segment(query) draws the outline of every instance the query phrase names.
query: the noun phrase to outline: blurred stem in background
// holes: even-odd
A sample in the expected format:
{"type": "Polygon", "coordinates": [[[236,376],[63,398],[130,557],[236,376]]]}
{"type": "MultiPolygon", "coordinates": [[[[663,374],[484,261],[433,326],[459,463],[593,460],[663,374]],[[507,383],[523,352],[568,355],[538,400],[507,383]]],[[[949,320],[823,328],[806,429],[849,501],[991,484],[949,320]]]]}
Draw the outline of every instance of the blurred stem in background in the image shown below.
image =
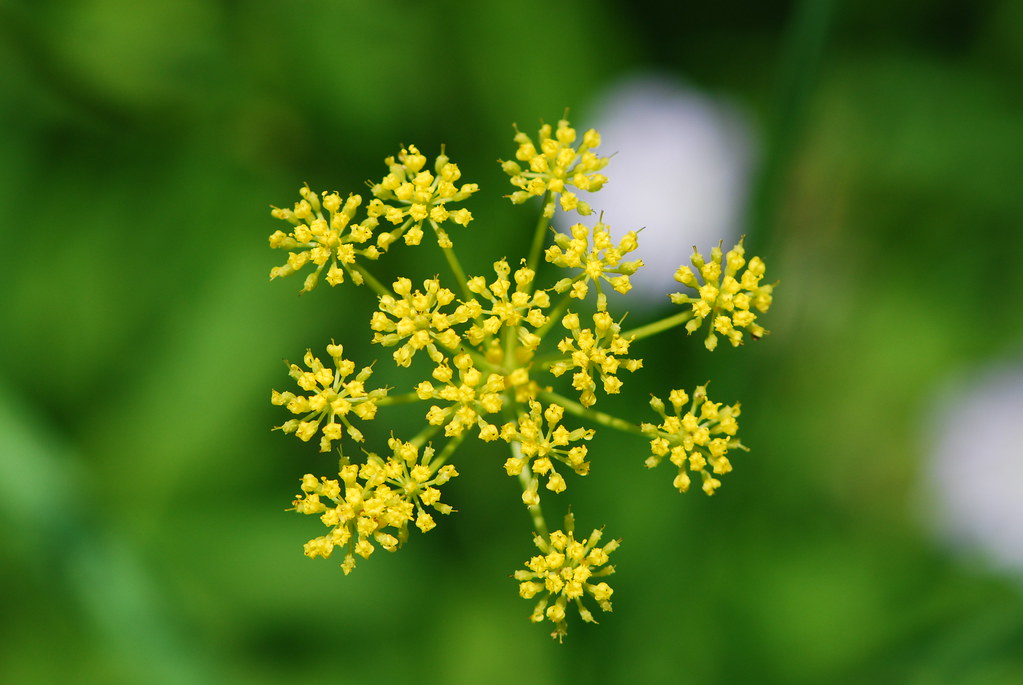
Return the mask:
{"type": "Polygon", "coordinates": [[[776,216],[784,181],[792,160],[819,70],[838,0],[803,0],[798,4],[788,27],[775,89],[775,101],[768,116],[762,163],[755,184],[749,224],[751,234],[748,247],[751,251],[762,250],[763,237],[769,234],[776,216]]]}
{"type": "Polygon", "coordinates": [[[88,485],[76,454],[58,439],[59,431],[34,414],[5,385],[0,386],[0,515],[15,523],[11,528],[19,534],[13,542],[29,557],[27,564],[34,567],[42,584],[53,584],[58,595],[70,594],[109,652],[113,667],[129,671],[122,674],[126,682],[198,684],[213,681],[201,660],[199,645],[191,643],[175,623],[168,608],[174,598],[160,597],[159,587],[130,547],[103,524],[94,506],[88,500],[88,485]]]}

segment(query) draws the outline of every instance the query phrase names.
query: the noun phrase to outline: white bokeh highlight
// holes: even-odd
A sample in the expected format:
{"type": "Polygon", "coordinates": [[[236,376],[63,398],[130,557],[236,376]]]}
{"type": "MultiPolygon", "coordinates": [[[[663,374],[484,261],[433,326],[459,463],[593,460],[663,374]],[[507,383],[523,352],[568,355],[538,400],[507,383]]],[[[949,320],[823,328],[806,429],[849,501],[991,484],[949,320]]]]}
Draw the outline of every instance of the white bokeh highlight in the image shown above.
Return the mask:
{"type": "MultiPolygon", "coordinates": [[[[651,305],[668,303],[667,293],[680,290],[672,275],[681,263],[688,264],[694,244],[705,254],[722,239],[728,249],[738,238],[749,190],[753,154],[752,133],[741,115],[732,106],[667,77],[646,74],[632,77],[612,85],[598,97],[587,120],[577,122],[577,129],[597,128],[603,140],[597,152],[603,156],[614,155],[604,172],[610,180],[598,193],[579,195],[593,206],[594,215],[581,220],[591,226],[602,212],[616,242],[626,231],[641,228],[639,249],[627,259],[643,258],[645,266],[631,278],[635,292],[629,300],[642,300],[651,305]]],[[[575,214],[556,213],[556,227],[563,231],[581,219],[575,214]]]]}
{"type": "Polygon", "coordinates": [[[984,556],[997,568],[1023,578],[1023,364],[1023,360],[990,367],[971,377],[957,382],[940,397],[925,423],[926,435],[932,446],[923,467],[926,509],[930,525],[941,540],[957,551],[984,556]]]}

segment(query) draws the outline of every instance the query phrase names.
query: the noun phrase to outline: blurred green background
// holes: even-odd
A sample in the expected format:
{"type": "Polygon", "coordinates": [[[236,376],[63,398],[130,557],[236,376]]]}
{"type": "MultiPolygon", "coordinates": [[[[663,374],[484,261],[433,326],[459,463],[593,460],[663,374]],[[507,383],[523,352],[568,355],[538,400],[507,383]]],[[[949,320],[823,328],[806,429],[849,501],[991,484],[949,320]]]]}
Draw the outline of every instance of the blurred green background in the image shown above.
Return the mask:
{"type": "MultiPolygon", "coordinates": [[[[4,247],[0,300],[0,683],[183,683],[386,682],[1023,683],[1023,580],[996,571],[983,556],[955,554],[934,541],[919,507],[927,405],[948,375],[1023,351],[1023,5],[1015,0],[689,3],[380,1],[2,0],[0,4],[0,201],[4,247]],[[466,258],[471,268],[520,253],[534,216],[499,199],[508,187],[494,159],[512,155],[511,122],[528,130],[570,108],[578,120],[608,82],[649,68],[738,102],[754,123],[761,153],[748,231],[779,287],[765,343],[706,354],[695,341],[655,340],[642,350],[648,365],[616,405],[631,413],[668,373],[690,387],[711,377],[720,399],[743,402],[743,441],[752,446],[714,498],[672,491],[668,470],[643,470],[644,443],[618,436],[593,445],[594,472],[567,492],[582,530],[602,525],[625,542],[616,554],[615,610],[594,627],[573,623],[562,647],[526,620],[531,604],[519,598],[509,574],[530,555],[529,523],[497,454],[464,452],[445,499],[460,511],[395,555],[379,553],[343,578],[335,560],[310,562],[300,548],[320,524],[285,512],[304,472],[330,473],[331,459],[268,429],[282,419],[268,395],[288,382],[280,362],[336,337],[367,360],[369,301],[337,288],[297,297],[298,281],[268,283],[266,273],[282,257],[268,250],[269,206],[294,203],[298,186],[349,191],[384,173],[383,157],[412,142],[432,157],[442,144],[482,191],[470,204],[483,250],[466,258]]],[[[385,267],[395,274],[417,266],[397,254],[385,267]]]]}

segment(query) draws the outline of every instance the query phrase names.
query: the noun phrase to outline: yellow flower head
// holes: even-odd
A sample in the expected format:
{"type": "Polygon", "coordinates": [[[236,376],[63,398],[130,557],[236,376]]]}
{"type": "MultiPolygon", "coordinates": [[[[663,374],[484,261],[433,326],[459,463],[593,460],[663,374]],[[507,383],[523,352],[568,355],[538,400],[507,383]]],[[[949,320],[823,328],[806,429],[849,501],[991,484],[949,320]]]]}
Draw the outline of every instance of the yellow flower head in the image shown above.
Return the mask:
{"type": "Polygon", "coordinates": [[[595,377],[600,379],[603,390],[606,394],[618,394],[622,383],[617,374],[621,368],[632,372],[642,367],[642,360],[625,358],[629,351],[630,341],[620,335],[620,324],[613,321],[608,312],[601,310],[593,315],[594,328],[582,328],[578,314],[570,312],[563,317],[561,323],[572,334],[559,342],[558,348],[566,357],[549,365],[553,376],[559,377],[570,370],[575,369],[572,385],[580,394],[580,402],[585,407],[591,407],[596,401],[595,390],[597,386],[595,377]]]}
{"type": "Polygon", "coordinates": [[[347,553],[341,567],[346,575],[356,566],[356,555],[367,558],[375,551],[374,543],[387,551],[394,551],[408,539],[410,522],[425,533],[436,526],[428,507],[444,515],[454,510],[440,501],[439,487],[458,474],[454,467],[433,461],[433,449],[427,446],[422,452],[413,444],[391,438],[388,443],[393,453],[386,460],[371,452],[362,467],[342,462],[338,480],[320,478],[307,473],[302,480],[302,493],[293,501],[293,509],[303,514],[319,514],[322,522],[331,531],[305,543],[305,554],[311,558],[330,556],[336,546],[346,547],[347,553]]]}
{"type": "Polygon", "coordinates": [[[739,405],[723,406],[708,399],[705,385],[695,388],[691,403],[687,393],[681,390],[673,390],[669,396],[673,413],[666,413],[665,403],[655,396],[651,400],[650,405],[663,419],[657,426],[646,422],[640,428],[651,440],[652,455],[644,463],[649,468],[656,467],[666,456],[679,469],[673,485],[682,492],[686,492],[691,484],[689,473],[699,472],[702,479],[702,489],[711,496],[721,484],[715,476],[722,475],[733,469],[727,455],[730,449],[747,449],[735,436],[738,430],[739,405]],[[686,404],[690,407],[683,413],[686,404]]]}
{"type": "Polygon", "coordinates": [[[333,286],[343,282],[347,272],[355,284],[363,284],[362,273],[353,269],[358,255],[375,261],[381,253],[375,245],[366,245],[379,223],[372,215],[361,222],[352,223],[363,198],[359,195],[350,195],[343,203],[338,193],[323,193],[322,199],[306,186],[299,191],[303,199],[295,204],[293,210],[274,208],[271,213],[274,217],[288,222],[293,226],[289,232],[277,230],[269,238],[270,247],[290,250],[287,262],[271,270],[270,278],[289,276],[309,264],[314,264],[314,271],[307,276],[301,292],[308,292],[316,286],[323,271],[327,268],[326,281],[333,286]]]}
{"type": "Polygon", "coordinates": [[[592,613],[582,601],[589,595],[602,611],[608,612],[612,609],[610,600],[613,590],[606,582],[593,580],[614,574],[614,567],[608,564],[609,556],[619,545],[619,540],[612,540],[601,547],[597,546],[602,536],[602,530],[594,530],[589,537],[578,541],[574,539],[572,514],[566,518],[565,530],[552,531],[548,539],[536,534],[534,542],[541,554],[532,557],[526,564],[526,568],[515,571],[514,577],[519,583],[520,596],[529,599],[540,596],[531,616],[533,622],[551,621],[556,626],[551,636],[561,640],[567,632],[566,609],[569,602],[574,604],[583,621],[596,623],[592,613]]]}
{"type": "Polygon", "coordinates": [[[517,161],[502,161],[502,168],[511,178],[512,185],[519,189],[510,195],[511,202],[521,204],[531,197],[551,193],[543,211],[547,218],[553,216],[556,198],[560,198],[560,206],[565,211],[575,210],[582,215],[589,215],[593,211],[586,202],[581,201],[568,187],[594,192],[600,189],[608,179],[598,172],[606,166],[609,160],[598,156],[593,150],[600,145],[600,134],[594,129],[587,130],[576,147],[577,133],[565,119],[559,121],[555,131],[548,123],[540,128],[537,143],[528,135],[517,130],[514,139],[518,146],[515,157],[517,161]]]}
{"type": "Polygon", "coordinates": [[[329,451],[333,441],[340,440],[346,431],[353,440],[362,442],[363,434],[349,422],[352,415],[367,421],[373,419],[377,411],[377,401],[387,395],[385,388],[367,391],[364,384],[372,374],[372,367],[365,367],[353,378],[349,379],[355,369],[354,363],[343,358],[343,346],[335,344],[327,345],[327,351],[334,361],[334,369],[327,367],[308,349],[304,358],[305,370],[294,363],[289,366],[291,376],[306,394],[273,391],[271,400],[274,405],[285,406],[291,413],[300,417],[287,421],[277,428],[287,433],[293,433],[306,442],[320,430],[320,452],[329,451]]]}
{"type": "Polygon", "coordinates": [[[550,297],[543,289],[531,293],[535,272],[524,265],[514,272],[515,290],[511,291],[510,267],[507,261],[502,259],[493,265],[498,278],[488,285],[482,276],[470,278],[467,283],[467,289],[488,303],[484,305],[475,300],[466,303],[473,309],[474,318],[478,320],[467,330],[466,337],[472,345],[479,345],[493,338],[505,326],[511,327],[523,349],[533,352],[540,343],[540,338],[522,324],[527,323],[534,329],[539,328],[547,323],[548,318],[543,311],[550,306],[550,297]]]}
{"type": "Polygon", "coordinates": [[[447,222],[465,226],[473,219],[468,209],[452,210],[449,204],[464,201],[479,189],[475,183],[455,185],[461,176],[459,168],[443,153],[436,158],[433,171],[426,169],[427,160],[414,145],[402,149],[397,158],[389,157],[385,160],[390,172],[378,183],[372,186],[371,191],[375,199],[370,202],[368,212],[371,217],[381,217],[398,228],[380,234],[377,246],[385,250],[402,235],[407,245],[418,245],[422,240],[424,222],[433,229],[439,245],[443,248],[452,248],[452,241],[441,225],[447,222]]]}
{"type": "Polygon", "coordinates": [[[402,277],[393,282],[392,289],[396,297],[388,294],[381,297],[378,304],[379,310],[373,314],[369,328],[375,331],[372,341],[389,348],[405,341],[392,355],[399,366],[408,367],[417,351],[425,349],[432,360],[439,365],[447,359],[437,345],[452,351],[459,346],[461,337],[451,326],[464,323],[473,316],[473,310],[465,305],[459,305],[453,312],[447,313],[442,310],[452,303],[456,297],[451,290],[441,287],[438,279],[424,280],[424,290],[412,290],[412,283],[410,279],[402,277]]]}
{"type": "Polygon", "coordinates": [[[580,475],[587,475],[591,464],[586,460],[587,448],[583,445],[569,446],[574,442],[590,440],[595,435],[595,430],[580,428],[570,430],[561,424],[565,408],[556,404],[549,404],[545,410],[539,402],[530,400],[528,413],[522,412],[516,422],[508,422],[501,428],[501,438],[510,443],[519,442],[519,456],[508,457],[504,465],[509,476],[519,476],[527,466],[535,476],[546,476],[548,490],[559,493],[566,489],[566,483],[562,475],[555,469],[553,460],[561,462],[580,475]]]}
{"type": "Polygon", "coordinates": [[[623,261],[623,257],[638,247],[637,233],[629,230],[615,247],[611,238],[609,227],[601,221],[591,229],[582,224],[576,224],[571,227],[571,237],[562,233],[556,233],[554,238],[555,244],[548,248],[545,255],[547,261],[562,267],[582,269],[576,278],[565,278],[555,284],[554,289],[560,293],[570,289],[571,296],[581,299],[588,293],[588,282],[592,280],[599,289],[599,280],[603,279],[615,290],[624,294],[631,289],[630,276],[643,266],[643,260],[623,261]]]}
{"type": "Polygon", "coordinates": [[[431,407],[426,416],[427,422],[432,425],[444,426],[445,434],[450,437],[457,436],[474,427],[479,427],[479,438],[484,441],[495,441],[499,435],[497,427],[485,420],[483,415],[498,413],[503,408],[505,383],[504,377],[496,373],[484,374],[476,368],[470,355],[464,353],[455,356],[453,361],[460,377],[456,383],[452,369],[445,362],[434,369],[433,378],[441,383],[438,387],[428,381],[421,382],[415,390],[420,400],[442,400],[450,403],[446,409],[436,404],[431,407]]]}
{"type": "Polygon", "coordinates": [[[691,267],[681,265],[674,276],[677,281],[697,290],[696,297],[677,292],[670,295],[672,302],[678,304],[692,304],[693,318],[685,325],[690,334],[700,328],[705,320],[710,320],[712,324],[704,343],[708,350],[715,350],[718,341],[716,332],[726,336],[733,346],[739,346],[743,341],[742,329],[746,329],[755,341],[769,332],[754,321],[757,317],[753,309],[766,313],[772,302],[773,284],[760,285],[766,269],[764,263],[759,257],[753,257],[747,264],[742,240],[737,244],[723,257],[720,244],[711,250],[711,260],[707,261],[695,248],[691,262],[702,279],[702,285],[691,267]]]}

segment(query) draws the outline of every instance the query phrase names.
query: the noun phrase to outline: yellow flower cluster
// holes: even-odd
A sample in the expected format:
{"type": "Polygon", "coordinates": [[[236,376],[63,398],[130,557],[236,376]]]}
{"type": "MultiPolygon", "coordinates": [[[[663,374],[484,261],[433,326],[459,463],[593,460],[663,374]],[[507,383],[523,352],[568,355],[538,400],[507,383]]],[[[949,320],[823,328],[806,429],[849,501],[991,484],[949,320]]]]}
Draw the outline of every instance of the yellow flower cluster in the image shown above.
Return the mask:
{"type": "Polygon", "coordinates": [[[516,270],[513,277],[516,285],[514,292],[510,292],[511,283],[509,279],[510,267],[506,259],[493,263],[497,279],[488,285],[484,277],[478,276],[468,279],[467,289],[490,303],[488,309],[474,299],[468,303],[477,322],[468,329],[465,337],[472,345],[479,345],[495,336],[505,326],[513,327],[524,349],[532,352],[540,343],[540,338],[520,324],[525,321],[535,329],[545,325],[549,319],[542,310],[550,306],[550,297],[544,289],[531,292],[535,272],[524,265],[516,270]]]}
{"type": "Polygon", "coordinates": [[[526,567],[515,572],[514,577],[519,583],[519,594],[527,600],[544,593],[533,609],[531,620],[538,623],[547,619],[556,625],[552,636],[561,640],[567,631],[566,620],[568,602],[574,603],[582,621],[596,623],[592,613],[582,602],[587,594],[594,599],[602,611],[611,611],[612,588],[605,582],[592,583],[593,579],[604,577],[614,573],[614,567],[607,565],[610,555],[619,545],[619,540],[613,540],[601,547],[597,546],[602,536],[601,530],[594,530],[588,538],[575,541],[569,515],[566,521],[567,532],[560,530],[552,532],[548,539],[538,535],[534,537],[534,543],[542,553],[534,556],[527,562],[526,567]]]}
{"type": "Polygon", "coordinates": [[[361,271],[353,271],[357,255],[373,260],[379,257],[380,251],[376,245],[365,245],[371,238],[378,222],[374,216],[353,224],[356,212],[362,201],[361,195],[351,195],[342,203],[339,193],[323,193],[322,200],[306,186],[299,191],[303,199],[294,205],[294,210],[273,208],[272,216],[290,223],[294,226],[288,234],[278,229],[269,238],[270,247],[291,250],[286,263],[271,270],[270,279],[291,275],[310,263],[315,265],[314,271],[307,276],[301,292],[308,292],[316,286],[323,271],[328,264],[326,279],[331,286],[343,283],[346,270],[357,285],[364,281],[361,271]]]}
{"type": "Polygon", "coordinates": [[[683,409],[690,399],[687,393],[677,389],[670,392],[669,399],[674,413],[666,414],[664,402],[655,396],[651,400],[650,405],[663,419],[657,426],[646,422],[640,428],[651,440],[652,455],[644,463],[649,468],[656,467],[666,455],[679,470],[673,484],[681,492],[686,492],[691,485],[690,472],[699,472],[702,478],[702,490],[711,496],[721,484],[715,476],[730,472],[733,468],[727,456],[730,449],[746,449],[735,436],[738,430],[736,418],[740,413],[740,405],[723,406],[707,399],[706,386],[698,386],[694,392],[691,407],[683,414],[683,409]],[[713,474],[707,470],[708,463],[713,474]]]}
{"type": "Polygon", "coordinates": [[[703,280],[702,286],[692,269],[685,265],[680,266],[675,275],[677,281],[698,290],[697,298],[677,292],[669,296],[675,304],[691,303],[694,317],[685,325],[690,334],[699,329],[706,318],[713,324],[704,343],[708,350],[715,350],[718,340],[715,331],[725,336],[733,346],[739,346],[743,340],[742,329],[747,329],[753,339],[759,339],[769,332],[755,322],[757,316],[750,308],[766,313],[772,302],[773,285],[760,283],[765,273],[765,265],[759,257],[753,257],[747,264],[742,240],[723,257],[720,245],[712,249],[709,262],[695,249],[691,261],[703,280]],[[739,274],[744,265],[746,270],[739,274]]]}
{"type": "Polygon", "coordinates": [[[501,163],[515,189],[508,198],[518,206],[533,197],[545,198],[525,258],[491,260],[494,276],[465,274],[448,233],[449,224],[467,226],[473,218],[468,209],[454,207],[477,192],[476,183],[460,184],[461,170],[442,152],[431,165],[415,145],[386,160],[388,175],[370,186],[371,199],[364,209],[362,195],[317,194],[305,187],[293,209],[274,209],[272,215],[291,224],[270,236],[271,247],[289,250],[287,263],[272,270],[271,279],[312,266],[302,291],[311,290],[323,277],[332,286],[348,281],[371,289],[379,299],[369,322],[373,342],[389,350],[398,369],[415,369],[401,393],[365,388],[374,367],[356,368],[337,343],[326,346],[334,364],[325,366],[311,351],[288,369],[301,391],[273,391],[271,400],[292,415],[278,428],[307,442],[317,435],[321,452],[338,451],[338,479],[306,475],[293,505],[298,513],[318,515],[329,531],[305,544],[307,557],[329,557],[337,546],[344,548],[344,573],[379,547],[392,552],[406,541],[413,525],[425,533],[435,526],[434,514],[453,511],[440,500],[440,487],[458,473],[448,461],[470,436],[488,443],[507,443],[504,471],[519,480],[539,551],[515,574],[521,596],[536,601],[532,621],[553,623],[555,638],[565,636],[570,602],[584,621],[595,622],[587,603],[609,612],[612,590],[602,579],[615,571],[607,562],[619,541],[601,545],[601,529],[576,541],[571,514],[562,529],[551,532],[540,504],[540,486],[557,495],[567,490],[567,471],[586,477],[591,467],[588,443],[600,429],[617,429],[649,441],[648,468],[668,459],[676,466],[675,487],[686,492],[697,472],[708,495],[721,486],[718,477],[731,470],[730,450],[746,450],[737,437],[739,408],[709,401],[704,385],[689,394],[673,389],[665,402],[654,396],[650,403],[660,423],[636,423],[595,409],[598,387],[608,396],[621,393],[623,371],[636,372],[644,362],[629,351],[641,339],[685,325],[690,334],[709,321],[706,347],[713,350],[722,334],[734,345],[767,334],[756,318],[770,307],[773,286],[763,284],[765,265],[757,256],[746,261],[742,240],[724,255],[719,243],[706,260],[694,247],[693,268],[681,266],[674,277],[697,293],[671,295],[672,302],[691,306],[623,333],[622,318],[609,313],[608,289],[627,295],[642,260],[629,258],[638,248],[638,232],[629,230],[616,241],[602,219],[591,228],[576,222],[566,235],[551,231],[550,221],[556,210],[589,216],[593,209],[575,193],[598,191],[608,180],[601,172],[609,161],[595,153],[601,137],[592,129],[580,137],[565,119],[542,127],[537,138],[515,130],[515,160],[501,163]],[[344,445],[369,442],[353,421],[373,419],[381,407],[418,403],[425,422],[408,443],[391,435],[389,457],[363,449],[361,463],[351,463],[344,445]],[[370,263],[402,245],[418,246],[431,229],[454,281],[435,276],[418,284],[406,277],[380,279],[370,263]],[[544,261],[561,271],[546,281],[539,279],[544,261]]]}
{"type": "Polygon", "coordinates": [[[461,338],[451,326],[464,323],[472,317],[472,310],[465,305],[460,305],[450,315],[440,310],[452,303],[456,297],[451,290],[441,287],[438,279],[424,280],[424,290],[412,290],[412,281],[403,277],[396,280],[392,286],[393,291],[401,300],[389,294],[380,297],[377,311],[372,316],[370,328],[375,332],[372,341],[387,347],[394,346],[403,341],[407,341],[392,354],[398,366],[409,367],[416,352],[425,349],[432,360],[440,365],[447,356],[437,347],[437,343],[451,351],[460,346],[461,338]]]}
{"type": "Polygon", "coordinates": [[[599,279],[605,279],[616,292],[624,294],[631,289],[630,276],[643,266],[642,260],[623,262],[623,257],[638,248],[637,232],[629,230],[616,247],[611,239],[609,227],[600,221],[591,229],[582,224],[576,224],[571,227],[571,237],[562,233],[556,233],[554,237],[555,244],[548,248],[545,255],[547,261],[561,267],[583,269],[577,277],[561,279],[553,288],[560,293],[570,289],[570,296],[580,299],[585,298],[588,292],[588,282],[592,280],[599,290],[599,279]]]}
{"type": "Polygon", "coordinates": [[[470,355],[463,353],[455,356],[453,362],[459,373],[459,383],[454,382],[452,369],[446,363],[438,365],[433,372],[433,378],[443,385],[438,388],[428,381],[421,382],[415,390],[420,400],[440,399],[451,403],[446,409],[434,404],[425,416],[429,425],[444,426],[446,437],[458,436],[475,426],[480,429],[478,437],[484,441],[495,441],[499,434],[497,427],[484,419],[483,415],[501,412],[504,402],[505,378],[500,374],[490,373],[486,376],[476,368],[470,355]]]}
{"type": "Polygon", "coordinates": [[[364,385],[372,373],[371,367],[364,367],[352,380],[347,380],[356,368],[352,361],[343,359],[343,345],[329,344],[326,349],[334,362],[335,370],[327,367],[307,349],[304,359],[307,370],[291,363],[289,374],[308,395],[273,390],[271,400],[274,405],[285,406],[291,413],[302,417],[289,420],[277,428],[286,433],[293,433],[304,441],[308,441],[320,430],[320,452],[330,451],[332,442],[341,439],[347,427],[348,436],[358,442],[364,441],[362,432],[351,424],[349,414],[364,420],[372,420],[377,412],[377,402],[388,394],[385,389],[366,390],[364,385]]]}
{"type": "Polygon", "coordinates": [[[587,203],[579,200],[575,193],[566,188],[570,185],[580,190],[595,192],[606,183],[607,178],[598,172],[606,166],[609,160],[598,156],[593,150],[600,145],[600,134],[594,129],[587,130],[577,148],[573,146],[577,138],[576,130],[570,126],[568,120],[559,120],[556,130],[546,123],[539,129],[538,146],[528,134],[516,130],[515,141],[518,145],[515,157],[518,161],[502,161],[502,168],[511,178],[512,185],[520,189],[511,194],[510,198],[514,204],[521,204],[531,197],[551,193],[543,209],[544,217],[551,218],[555,210],[555,197],[560,196],[560,208],[565,211],[575,210],[582,215],[589,215],[593,211],[587,203]]]}
{"type": "Polygon", "coordinates": [[[408,524],[414,520],[416,526],[425,533],[436,526],[427,506],[444,515],[454,510],[448,505],[441,503],[439,487],[459,474],[453,466],[432,461],[433,448],[425,447],[420,461],[419,448],[414,444],[391,438],[389,442],[393,455],[385,459],[371,453],[364,465],[342,464],[338,480],[322,478],[307,473],[302,480],[301,493],[293,502],[294,509],[303,514],[319,514],[324,525],[331,529],[327,534],[308,541],[303,548],[309,558],[330,556],[335,547],[346,547],[347,551],[341,567],[346,575],[356,566],[355,555],[367,559],[374,551],[374,542],[387,551],[394,551],[409,538],[408,524]]]}
{"type": "MultiPolygon", "coordinates": [[[[562,462],[579,475],[589,474],[590,463],[586,461],[587,449],[583,444],[568,448],[570,443],[590,439],[595,435],[595,430],[580,428],[570,430],[561,424],[565,409],[558,404],[549,404],[545,410],[539,402],[531,400],[529,404],[529,413],[521,413],[517,422],[508,422],[501,428],[501,436],[506,442],[519,444],[520,455],[509,457],[504,466],[509,476],[519,476],[528,465],[533,473],[547,478],[546,488],[556,493],[563,492],[567,486],[563,477],[554,467],[552,459],[562,462]],[[543,425],[546,420],[546,431],[543,425]]],[[[522,497],[527,504],[540,501],[536,492],[538,484],[535,476],[522,497]]]]}
{"type": "Polygon", "coordinates": [[[597,386],[593,376],[597,375],[602,382],[603,391],[607,394],[618,394],[623,382],[617,377],[618,369],[623,368],[632,372],[642,367],[642,359],[621,358],[629,352],[630,341],[620,335],[620,325],[614,322],[609,313],[602,310],[593,315],[594,328],[581,328],[579,316],[571,311],[563,317],[561,323],[572,335],[559,341],[558,350],[567,355],[567,359],[550,364],[550,371],[556,378],[573,369],[578,369],[573,376],[572,385],[580,394],[580,402],[585,407],[591,407],[596,401],[595,390],[597,386]]]}
{"type": "Polygon", "coordinates": [[[435,159],[434,173],[424,169],[428,160],[414,145],[402,149],[397,158],[388,157],[385,161],[390,170],[381,182],[372,186],[371,191],[374,197],[367,210],[370,216],[380,216],[398,228],[386,234],[388,245],[403,235],[406,245],[419,245],[423,236],[422,226],[425,220],[433,228],[439,245],[443,248],[452,248],[452,241],[441,225],[448,221],[465,226],[473,219],[468,209],[449,210],[448,203],[464,201],[479,189],[476,183],[464,184],[460,187],[454,184],[462,177],[459,168],[443,153],[435,159]]]}
{"type": "Polygon", "coordinates": [[[353,194],[343,201],[338,193],[322,193],[322,199],[307,186],[298,190],[303,198],[290,209],[272,208],[272,216],[292,224],[290,232],[278,230],[270,236],[270,247],[290,250],[286,264],[271,269],[270,278],[289,276],[311,263],[316,268],[306,278],[301,292],[308,292],[316,286],[325,268],[327,282],[333,286],[344,282],[346,271],[354,283],[360,285],[365,281],[363,272],[356,262],[358,256],[374,261],[403,235],[407,245],[418,245],[422,240],[424,220],[433,229],[441,248],[450,248],[452,243],[442,224],[449,222],[465,226],[473,219],[468,209],[451,210],[448,204],[465,200],[479,189],[475,183],[455,185],[462,172],[444,153],[435,159],[434,173],[424,169],[427,160],[414,145],[400,152],[397,160],[390,156],[385,160],[390,172],[370,189],[374,197],[366,208],[367,217],[360,222],[353,221],[363,199],[361,195],[353,194]],[[378,231],[381,218],[398,227],[388,231],[378,231]]]}

